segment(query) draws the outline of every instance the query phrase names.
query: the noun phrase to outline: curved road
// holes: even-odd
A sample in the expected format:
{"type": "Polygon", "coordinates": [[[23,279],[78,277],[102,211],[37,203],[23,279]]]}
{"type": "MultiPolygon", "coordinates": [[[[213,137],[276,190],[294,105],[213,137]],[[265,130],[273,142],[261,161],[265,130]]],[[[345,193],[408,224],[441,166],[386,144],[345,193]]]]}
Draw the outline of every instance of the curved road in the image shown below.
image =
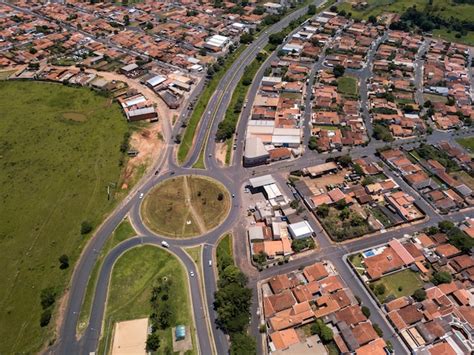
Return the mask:
{"type": "MultiPolygon", "coordinates": [[[[194,263],[181,247],[204,244],[202,261],[203,279],[205,300],[203,300],[198,276],[189,279],[200,354],[213,354],[213,340],[218,354],[224,354],[228,352],[229,345],[226,337],[215,325],[215,313],[212,307],[216,286],[214,268],[208,266],[208,260],[213,259],[213,250],[220,236],[234,227],[242,214],[241,187],[251,175],[240,163],[243,147],[240,141],[232,165],[226,168],[220,167],[212,155],[215,148],[214,136],[219,122],[224,116],[232,94],[245,69],[267,42],[269,33],[278,32],[292,20],[307,12],[305,7],[294,12],[268,29],[246,49],[226,73],[220,82],[201,120],[191,154],[182,168],[175,163],[175,147],[170,140],[179,130],[179,122],[167,136],[165,150],[153,170],[160,169],[159,175],[154,176],[153,171],[142,180],[137,188],[131,193],[99,228],[85,248],[73,274],[65,313],[58,340],[50,352],[62,354],[85,354],[96,351],[103,321],[109,277],[114,263],[123,252],[143,243],[158,245],[165,239],[170,245],[170,249],[184,264],[188,272],[195,269],[194,263]],[[139,214],[141,201],[138,197],[140,193],[146,193],[157,184],[172,176],[188,175],[187,174],[209,176],[223,183],[235,197],[232,201],[232,207],[226,219],[220,226],[204,235],[189,239],[171,239],[154,234],[143,224],[139,214]],[[76,339],[76,327],[88,281],[100,251],[108,238],[121,221],[128,214],[139,236],[125,241],[113,249],[106,257],[100,272],[94,297],[90,322],[84,334],[80,339],[76,339]],[[203,149],[207,170],[194,169],[190,168],[198,158],[203,149]]],[[[390,238],[397,237],[438,221],[442,218],[428,210],[430,221],[416,226],[410,226],[372,238],[358,240],[342,245],[336,245],[329,241],[323,231],[316,229],[321,251],[304,258],[300,258],[282,266],[265,270],[256,277],[250,277],[250,285],[255,287],[257,281],[276,274],[285,272],[314,262],[316,258],[325,258],[332,261],[350,288],[354,290],[371,309],[373,314],[379,313],[369,302],[368,295],[354,277],[343,261],[344,254],[380,243],[390,238]]],[[[251,169],[254,176],[300,169],[326,160],[331,154],[322,155],[309,152],[299,159],[251,169]]],[[[373,141],[367,146],[350,149],[352,156],[372,155],[381,143],[373,141]]],[[[452,140],[452,135],[436,131],[433,135],[428,137],[428,141],[434,142],[443,139],[452,140]]],[[[244,136],[247,116],[243,114],[237,129],[239,139],[244,136]]],[[[403,353],[404,349],[397,337],[390,335],[396,352],[403,353]]],[[[393,332],[382,315],[378,322],[387,335],[393,332]]],[[[252,322],[253,335],[258,336],[256,328],[258,320],[254,311],[252,322]]],[[[462,219],[468,212],[461,212],[450,217],[456,220],[462,219]]],[[[249,92],[250,96],[254,95],[257,87],[255,83],[249,92]]],[[[404,144],[416,143],[416,140],[399,143],[404,144]]],[[[321,0],[314,3],[319,5],[321,0]]],[[[263,75],[260,70],[258,76],[263,75]]]]}

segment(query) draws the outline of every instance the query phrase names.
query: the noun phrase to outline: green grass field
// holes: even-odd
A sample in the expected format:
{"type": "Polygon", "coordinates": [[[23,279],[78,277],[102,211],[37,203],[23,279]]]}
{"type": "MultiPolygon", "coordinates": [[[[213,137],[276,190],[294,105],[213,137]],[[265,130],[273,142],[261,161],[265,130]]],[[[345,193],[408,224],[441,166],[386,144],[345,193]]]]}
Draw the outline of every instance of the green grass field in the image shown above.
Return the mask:
{"type": "MultiPolygon", "coordinates": [[[[367,0],[368,7],[362,10],[358,10],[352,7],[352,1],[348,1],[338,5],[338,10],[343,10],[352,14],[352,18],[360,20],[363,19],[367,20],[370,15],[378,16],[384,13],[396,13],[401,14],[409,8],[415,5],[419,9],[423,9],[428,5],[428,0],[367,0]]],[[[449,19],[453,17],[460,20],[472,20],[474,17],[474,5],[470,4],[457,4],[450,0],[433,0],[432,5],[432,9],[433,13],[445,19],[449,19]]],[[[438,36],[445,40],[463,43],[470,45],[474,45],[474,32],[470,32],[465,36],[458,38],[455,37],[455,32],[448,33],[445,29],[433,30],[434,36],[438,36]]]]}
{"type": "Polygon", "coordinates": [[[107,183],[119,183],[121,172],[118,162],[121,156],[119,146],[128,127],[117,105],[87,89],[73,88],[54,84],[31,82],[0,82],[0,191],[2,223],[0,223],[0,266],[3,271],[0,285],[0,353],[35,353],[51,338],[55,320],[55,311],[50,326],[41,328],[39,322],[42,311],[40,303],[40,291],[47,287],[54,287],[58,292],[57,303],[70,277],[74,264],[89,236],[80,235],[81,221],[88,220],[96,227],[116,203],[115,199],[107,200],[107,183]],[[58,259],[63,253],[69,256],[71,267],[60,271],[58,259]],[[71,113],[81,116],[81,120],[72,119],[71,113]]]}
{"type": "Polygon", "coordinates": [[[109,289],[103,335],[99,348],[99,354],[105,354],[106,346],[110,349],[112,342],[112,331],[115,322],[143,318],[149,316],[151,312],[150,297],[153,286],[166,276],[171,282],[169,294],[173,296],[168,299],[173,320],[170,328],[158,331],[161,340],[160,353],[166,353],[166,348],[172,348],[172,340],[171,327],[181,324],[191,327],[194,334],[194,328],[188,292],[187,276],[180,262],[172,255],[163,249],[153,246],[146,245],[129,250],[118,259],[113,269],[109,289]]]}
{"type": "Polygon", "coordinates": [[[376,296],[382,304],[387,297],[387,296],[392,295],[398,298],[404,296],[408,296],[413,294],[416,289],[422,287],[423,283],[418,274],[408,269],[401,271],[384,277],[379,280],[374,282],[375,285],[382,283],[386,286],[386,291],[382,294],[376,296]]]}
{"type": "Polygon", "coordinates": [[[470,153],[474,153],[474,137],[468,137],[466,138],[459,138],[455,140],[470,153]]]}
{"type": "Polygon", "coordinates": [[[357,96],[358,92],[358,86],[357,79],[353,77],[348,76],[344,76],[337,79],[338,88],[338,92],[346,96],[357,96]]]}
{"type": "Polygon", "coordinates": [[[96,284],[99,271],[105,256],[117,245],[123,241],[136,235],[136,233],[127,218],[126,220],[122,221],[113,233],[108,239],[101,251],[90,277],[81,310],[78,326],[78,331],[81,332],[86,329],[88,323],[96,284]]]}
{"type": "Polygon", "coordinates": [[[230,205],[230,197],[223,185],[210,179],[194,176],[182,176],[167,180],[156,187],[145,197],[141,210],[144,221],[150,229],[160,234],[177,238],[197,236],[217,226],[227,215],[230,205]],[[219,201],[219,194],[223,195],[219,201]]]}

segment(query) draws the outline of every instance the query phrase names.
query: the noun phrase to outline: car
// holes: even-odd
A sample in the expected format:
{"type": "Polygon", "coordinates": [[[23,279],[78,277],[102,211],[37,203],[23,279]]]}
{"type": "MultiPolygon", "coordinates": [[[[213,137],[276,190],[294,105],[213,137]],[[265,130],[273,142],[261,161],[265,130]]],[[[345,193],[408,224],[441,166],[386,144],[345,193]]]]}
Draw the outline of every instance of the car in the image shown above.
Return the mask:
{"type": "Polygon", "coordinates": [[[209,157],[212,157],[212,154],[209,154],[209,157]]]}
{"type": "Polygon", "coordinates": [[[193,277],[194,277],[194,272],[192,271],[190,271],[190,276],[193,277]]]}
{"type": "Polygon", "coordinates": [[[161,243],[162,247],[169,248],[169,244],[165,241],[162,241],[161,243]]]}
{"type": "Polygon", "coordinates": [[[209,266],[212,266],[212,260],[209,260],[209,264],[208,262],[209,266]]]}
{"type": "Polygon", "coordinates": [[[155,177],[157,174],[158,176],[159,170],[156,170],[154,173],[155,177]]]}
{"type": "Polygon", "coordinates": [[[237,146],[237,144],[234,144],[233,146],[233,150],[236,150],[237,146]]]}
{"type": "Polygon", "coordinates": [[[139,197],[141,200],[144,196],[144,193],[140,193],[139,197]]]}
{"type": "Polygon", "coordinates": [[[232,198],[235,198],[235,194],[232,194],[232,198]]]}

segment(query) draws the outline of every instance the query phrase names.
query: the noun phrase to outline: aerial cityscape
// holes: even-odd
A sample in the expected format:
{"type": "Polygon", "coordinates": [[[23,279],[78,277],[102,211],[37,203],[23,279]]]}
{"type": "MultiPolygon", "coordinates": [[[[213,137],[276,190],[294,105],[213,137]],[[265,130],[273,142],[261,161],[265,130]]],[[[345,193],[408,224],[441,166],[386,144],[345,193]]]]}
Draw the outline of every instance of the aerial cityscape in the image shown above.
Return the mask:
{"type": "Polygon", "coordinates": [[[225,355],[387,354],[453,355],[474,354],[474,1],[468,0],[123,0],[0,0],[0,267],[4,270],[0,285],[0,354],[61,354],[139,355],[146,354],[225,355]]]}

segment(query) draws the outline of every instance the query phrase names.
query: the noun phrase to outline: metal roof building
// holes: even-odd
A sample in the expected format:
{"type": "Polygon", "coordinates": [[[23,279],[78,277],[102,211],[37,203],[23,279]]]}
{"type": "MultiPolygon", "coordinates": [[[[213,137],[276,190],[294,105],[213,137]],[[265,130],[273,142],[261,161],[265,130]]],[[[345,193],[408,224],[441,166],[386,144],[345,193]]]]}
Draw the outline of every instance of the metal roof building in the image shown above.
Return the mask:
{"type": "Polygon", "coordinates": [[[276,182],[272,175],[263,175],[265,176],[261,176],[249,179],[251,187],[254,188],[262,187],[263,186],[273,184],[276,182]]]}
{"type": "Polygon", "coordinates": [[[291,236],[294,239],[301,239],[305,238],[310,237],[312,236],[314,232],[312,228],[309,224],[308,221],[304,220],[305,221],[297,222],[299,223],[290,224],[288,228],[291,236]]]}

